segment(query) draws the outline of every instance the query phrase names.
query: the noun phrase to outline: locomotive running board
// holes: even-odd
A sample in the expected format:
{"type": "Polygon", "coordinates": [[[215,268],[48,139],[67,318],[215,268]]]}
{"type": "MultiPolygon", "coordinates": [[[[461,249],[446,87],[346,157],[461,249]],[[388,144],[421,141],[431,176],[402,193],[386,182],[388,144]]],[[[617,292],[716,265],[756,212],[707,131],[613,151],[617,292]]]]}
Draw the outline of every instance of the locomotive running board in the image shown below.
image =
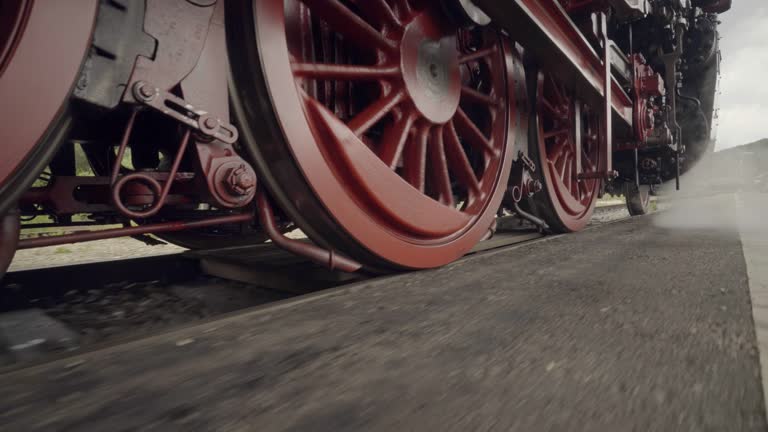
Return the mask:
{"type": "MultiPolygon", "coordinates": [[[[512,39],[518,42],[528,51],[532,53],[539,63],[551,73],[574,89],[579,97],[596,106],[604,105],[605,68],[602,60],[559,4],[553,0],[475,0],[476,4],[502,28],[507,31],[512,39]]],[[[613,113],[613,118],[631,130],[633,123],[633,102],[617,81],[612,77],[610,96],[613,113]]]]}

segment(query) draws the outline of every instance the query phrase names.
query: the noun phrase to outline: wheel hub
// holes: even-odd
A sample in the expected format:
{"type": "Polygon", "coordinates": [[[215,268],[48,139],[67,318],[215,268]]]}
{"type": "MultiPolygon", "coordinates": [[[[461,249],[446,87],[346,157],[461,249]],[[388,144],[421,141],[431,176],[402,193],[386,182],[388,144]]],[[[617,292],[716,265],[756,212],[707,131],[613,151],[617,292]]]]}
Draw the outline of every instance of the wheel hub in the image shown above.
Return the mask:
{"type": "Polygon", "coordinates": [[[401,67],[406,89],[419,113],[429,121],[436,124],[444,124],[453,117],[460,103],[461,89],[459,61],[455,35],[443,35],[437,25],[432,21],[429,14],[422,14],[408,25],[404,34],[401,49],[401,67]]]}

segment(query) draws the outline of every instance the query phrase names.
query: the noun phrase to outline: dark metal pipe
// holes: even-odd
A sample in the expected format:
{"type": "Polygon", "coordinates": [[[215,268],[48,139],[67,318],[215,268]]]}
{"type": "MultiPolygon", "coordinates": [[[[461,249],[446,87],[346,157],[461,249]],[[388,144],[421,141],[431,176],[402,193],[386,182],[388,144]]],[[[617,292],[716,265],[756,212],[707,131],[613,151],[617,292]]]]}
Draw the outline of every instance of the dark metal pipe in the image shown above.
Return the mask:
{"type": "Polygon", "coordinates": [[[259,220],[262,228],[274,243],[279,247],[297,255],[303,256],[321,265],[326,266],[332,270],[339,270],[350,273],[358,271],[362,268],[362,264],[344,256],[336,253],[332,250],[327,250],[311,244],[287,238],[279,230],[276,225],[272,208],[269,199],[263,189],[260,187],[257,193],[257,201],[259,220]]]}
{"type": "Polygon", "coordinates": [[[538,227],[543,231],[548,231],[549,227],[547,223],[543,220],[525,211],[520,208],[518,203],[516,201],[513,205],[513,207],[518,216],[532,223],[538,227]]]}
{"type": "Polygon", "coordinates": [[[253,214],[238,214],[236,215],[223,216],[197,221],[179,221],[162,223],[133,227],[109,229],[105,230],[81,232],[66,235],[50,237],[42,237],[20,240],[18,244],[18,249],[26,249],[40,247],[99,240],[127,236],[168,232],[173,232],[218,225],[247,222],[253,219],[253,214]]]}

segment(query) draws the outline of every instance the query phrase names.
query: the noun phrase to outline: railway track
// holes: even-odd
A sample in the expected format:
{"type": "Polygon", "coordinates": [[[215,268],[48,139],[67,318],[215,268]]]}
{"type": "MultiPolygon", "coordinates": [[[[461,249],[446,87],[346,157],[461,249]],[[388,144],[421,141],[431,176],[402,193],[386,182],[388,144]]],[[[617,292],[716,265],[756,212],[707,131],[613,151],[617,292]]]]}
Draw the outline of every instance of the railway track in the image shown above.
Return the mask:
{"type": "MultiPolygon", "coordinates": [[[[6,345],[0,348],[0,368],[11,369],[48,361],[72,354],[149,336],[203,320],[208,320],[258,307],[268,307],[279,302],[350,284],[384,283],[397,275],[351,274],[332,271],[267,244],[255,246],[188,252],[115,261],[105,261],[10,272],[3,281],[0,292],[0,340],[6,345]]],[[[494,237],[479,244],[458,263],[465,262],[486,253],[524,246],[552,236],[546,236],[512,218],[503,218],[494,237]]],[[[627,218],[624,205],[609,205],[598,208],[593,227],[627,218]]]]}

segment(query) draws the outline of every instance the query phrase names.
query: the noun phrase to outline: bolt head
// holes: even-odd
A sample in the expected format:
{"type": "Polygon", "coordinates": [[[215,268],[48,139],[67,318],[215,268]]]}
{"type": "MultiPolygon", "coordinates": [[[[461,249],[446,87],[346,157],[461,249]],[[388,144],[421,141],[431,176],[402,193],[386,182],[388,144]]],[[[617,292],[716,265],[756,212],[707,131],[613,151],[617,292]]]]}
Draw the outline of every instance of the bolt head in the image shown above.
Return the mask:
{"type": "Polygon", "coordinates": [[[216,128],[218,125],[218,121],[212,117],[209,117],[205,119],[204,123],[205,127],[212,129],[216,128]]]}
{"type": "Polygon", "coordinates": [[[250,189],[256,186],[256,181],[255,177],[252,173],[246,172],[239,175],[238,180],[240,187],[246,189],[250,189]]]}
{"type": "Polygon", "coordinates": [[[254,174],[243,165],[239,167],[230,169],[230,170],[227,176],[227,184],[232,192],[242,196],[250,194],[256,188],[256,178],[254,174]]]}
{"type": "Polygon", "coordinates": [[[142,101],[148,102],[152,100],[156,97],[157,93],[156,89],[149,86],[146,82],[141,81],[134,84],[134,96],[138,99],[142,101]]]}

